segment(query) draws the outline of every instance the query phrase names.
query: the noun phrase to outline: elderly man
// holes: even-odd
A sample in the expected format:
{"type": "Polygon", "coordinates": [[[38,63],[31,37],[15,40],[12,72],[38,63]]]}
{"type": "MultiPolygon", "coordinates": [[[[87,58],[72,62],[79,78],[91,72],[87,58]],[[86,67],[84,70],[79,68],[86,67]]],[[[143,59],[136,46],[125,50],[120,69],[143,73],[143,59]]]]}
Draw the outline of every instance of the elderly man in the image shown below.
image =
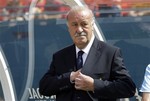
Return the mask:
{"type": "Polygon", "coordinates": [[[57,52],[53,56],[52,61],[49,69],[45,75],[44,75],[40,81],[39,91],[43,95],[47,96],[56,95],[56,101],[115,101],[119,98],[125,98],[134,96],[135,92],[135,85],[127,71],[125,66],[123,62],[123,58],[121,57],[121,53],[119,48],[114,46],[109,45],[97,39],[94,34],[93,27],[94,21],[94,17],[92,11],[86,7],[75,6],[68,12],[67,19],[67,24],[69,31],[71,37],[73,41],[73,44],[57,52]]]}

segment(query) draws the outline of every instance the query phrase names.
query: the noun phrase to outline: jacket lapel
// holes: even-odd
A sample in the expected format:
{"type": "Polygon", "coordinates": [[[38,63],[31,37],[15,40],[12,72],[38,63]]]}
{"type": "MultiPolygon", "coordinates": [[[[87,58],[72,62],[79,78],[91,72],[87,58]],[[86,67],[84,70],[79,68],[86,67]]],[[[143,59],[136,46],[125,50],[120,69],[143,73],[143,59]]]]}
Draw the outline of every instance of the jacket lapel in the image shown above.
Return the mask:
{"type": "Polygon", "coordinates": [[[75,45],[71,45],[73,46],[70,46],[70,48],[67,52],[66,60],[65,61],[67,65],[66,69],[67,68],[69,68],[69,71],[75,71],[76,69],[76,58],[75,45]]]}
{"type": "Polygon", "coordinates": [[[94,68],[93,68],[98,60],[99,60],[101,54],[101,50],[102,46],[100,41],[99,40],[95,38],[91,48],[88,55],[84,65],[82,69],[82,73],[89,75],[92,74],[89,72],[93,71],[94,68]]]}

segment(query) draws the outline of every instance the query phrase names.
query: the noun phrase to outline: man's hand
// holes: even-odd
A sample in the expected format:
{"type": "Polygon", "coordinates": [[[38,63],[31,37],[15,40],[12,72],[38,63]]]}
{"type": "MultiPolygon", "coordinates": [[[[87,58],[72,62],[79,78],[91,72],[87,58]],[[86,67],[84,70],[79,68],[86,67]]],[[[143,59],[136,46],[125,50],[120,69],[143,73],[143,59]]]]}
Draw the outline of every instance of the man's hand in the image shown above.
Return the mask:
{"type": "Polygon", "coordinates": [[[94,79],[89,76],[82,74],[79,70],[76,74],[75,83],[75,88],[79,90],[90,91],[94,91],[94,79]]]}
{"type": "Polygon", "coordinates": [[[75,71],[71,72],[70,79],[71,83],[75,83],[75,78],[78,78],[76,77],[80,74],[78,73],[82,70],[77,70],[79,71],[73,72],[75,71]]]}

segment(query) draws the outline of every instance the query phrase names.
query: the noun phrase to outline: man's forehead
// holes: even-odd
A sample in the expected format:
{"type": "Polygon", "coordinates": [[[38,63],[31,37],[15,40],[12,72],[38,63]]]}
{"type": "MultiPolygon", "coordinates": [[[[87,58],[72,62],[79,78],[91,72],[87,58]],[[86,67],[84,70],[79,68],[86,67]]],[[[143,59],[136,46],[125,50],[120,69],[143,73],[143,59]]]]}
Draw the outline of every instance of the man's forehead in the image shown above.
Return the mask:
{"type": "Polygon", "coordinates": [[[74,18],[78,20],[79,19],[86,19],[84,18],[88,19],[86,18],[91,18],[91,16],[89,12],[85,11],[79,11],[75,12],[71,12],[68,17],[74,18]]]}

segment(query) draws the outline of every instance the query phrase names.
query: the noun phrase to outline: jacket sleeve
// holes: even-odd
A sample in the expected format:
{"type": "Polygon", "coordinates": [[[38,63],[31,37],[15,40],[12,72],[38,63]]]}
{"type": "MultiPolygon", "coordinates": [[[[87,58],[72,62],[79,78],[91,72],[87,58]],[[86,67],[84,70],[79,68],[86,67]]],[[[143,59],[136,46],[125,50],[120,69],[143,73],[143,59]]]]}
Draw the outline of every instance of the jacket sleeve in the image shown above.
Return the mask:
{"type": "Polygon", "coordinates": [[[41,95],[49,96],[54,95],[58,94],[56,93],[61,93],[62,91],[66,91],[71,89],[73,86],[73,85],[70,81],[70,74],[71,72],[59,73],[57,72],[56,74],[56,64],[58,65],[59,63],[60,70],[58,71],[61,71],[61,65],[63,69],[64,67],[65,66],[63,62],[61,61],[58,62],[55,58],[55,56],[53,56],[52,62],[50,66],[50,68],[46,74],[44,75],[40,81],[39,86],[39,91],[41,95]]]}

